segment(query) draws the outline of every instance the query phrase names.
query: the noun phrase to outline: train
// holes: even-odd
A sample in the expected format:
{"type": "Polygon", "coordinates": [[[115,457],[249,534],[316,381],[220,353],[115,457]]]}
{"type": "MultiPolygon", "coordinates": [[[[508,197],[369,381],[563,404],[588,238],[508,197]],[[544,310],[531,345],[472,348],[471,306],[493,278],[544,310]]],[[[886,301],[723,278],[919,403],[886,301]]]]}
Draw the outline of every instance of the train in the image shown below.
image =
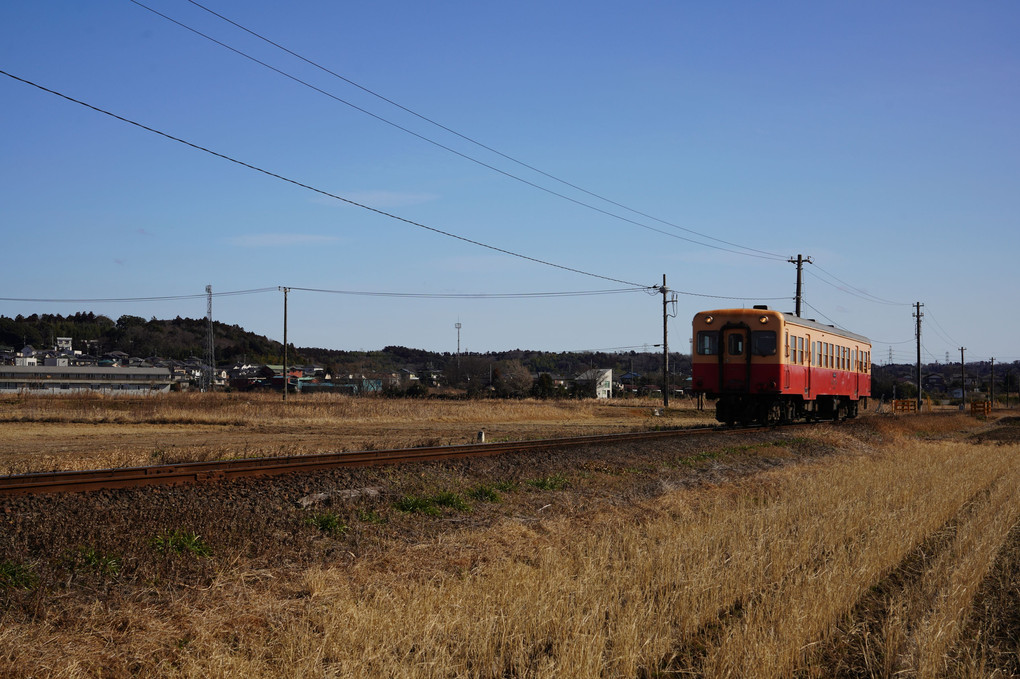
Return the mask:
{"type": "Polygon", "coordinates": [[[696,313],[693,319],[692,350],[692,391],[716,400],[716,419],[727,424],[779,424],[802,420],[855,418],[861,408],[866,409],[871,390],[871,341],[867,338],[840,328],[761,306],[751,308],[709,310],[696,313]]]}

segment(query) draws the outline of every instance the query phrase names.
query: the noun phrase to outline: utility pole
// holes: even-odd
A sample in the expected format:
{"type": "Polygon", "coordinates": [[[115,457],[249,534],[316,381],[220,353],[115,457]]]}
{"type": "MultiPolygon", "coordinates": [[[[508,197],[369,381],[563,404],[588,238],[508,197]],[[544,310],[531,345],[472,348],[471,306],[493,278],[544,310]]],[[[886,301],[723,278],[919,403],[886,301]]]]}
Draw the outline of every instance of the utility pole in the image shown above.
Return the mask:
{"type": "Polygon", "coordinates": [[[215,367],[215,356],[214,333],[212,303],[212,288],[210,284],[205,287],[207,295],[207,312],[208,334],[206,352],[206,361],[208,368],[206,382],[206,389],[211,391],[213,387],[215,367]]]}
{"type": "Polygon", "coordinates": [[[993,356],[990,360],[990,367],[991,371],[990,380],[990,395],[991,407],[994,407],[994,393],[994,362],[995,360],[993,356]]]}
{"type": "Polygon", "coordinates": [[[802,267],[804,262],[810,263],[812,262],[811,257],[803,257],[799,253],[795,259],[791,258],[787,262],[796,264],[797,268],[795,306],[795,315],[799,318],[801,315],[802,293],[802,267]]]}
{"type": "Polygon", "coordinates": [[[923,314],[920,308],[924,306],[921,302],[916,302],[914,315],[916,319],[916,372],[917,394],[917,412],[921,412],[922,404],[921,362],[921,321],[923,314]]]}
{"type": "Polygon", "coordinates": [[[663,385],[663,408],[668,407],[669,403],[668,364],[668,327],[667,320],[668,316],[667,299],[666,275],[663,273],[663,281],[661,289],[663,300],[663,377],[662,381],[663,385]]]}
{"type": "Polygon", "coordinates": [[[287,319],[287,306],[289,287],[280,287],[284,294],[283,340],[284,348],[283,355],[283,401],[287,401],[287,395],[289,378],[288,374],[287,319]]]}
{"type": "Polygon", "coordinates": [[[455,323],[455,328],[457,332],[457,352],[456,356],[457,376],[457,380],[459,383],[460,375],[460,332],[462,325],[459,321],[455,323]]]}
{"type": "Polygon", "coordinates": [[[964,357],[965,347],[960,347],[961,357],[961,377],[962,409],[965,409],[966,403],[966,378],[964,357]]]}

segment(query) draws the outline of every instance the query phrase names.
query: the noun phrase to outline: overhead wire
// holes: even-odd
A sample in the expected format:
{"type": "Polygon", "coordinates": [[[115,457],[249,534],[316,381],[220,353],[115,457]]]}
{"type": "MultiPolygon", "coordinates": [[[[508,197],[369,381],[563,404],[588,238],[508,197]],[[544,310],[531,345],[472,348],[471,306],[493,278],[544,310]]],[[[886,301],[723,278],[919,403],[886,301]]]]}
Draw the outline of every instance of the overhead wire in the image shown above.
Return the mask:
{"type": "MultiPolygon", "coordinates": [[[[0,301],[9,302],[40,303],[118,303],[141,302],[172,301],[206,298],[211,293],[195,293],[195,294],[140,297],[98,298],[28,298],[0,297],[0,301]]],[[[254,289],[220,292],[212,292],[212,297],[225,297],[258,294],[277,291],[277,287],[267,287],[254,289]]]]}
{"type": "Polygon", "coordinates": [[[575,297],[645,292],[647,288],[639,287],[605,290],[550,292],[513,293],[415,293],[324,289],[293,286],[284,286],[290,291],[300,291],[331,294],[357,296],[429,299],[520,299],[566,297],[575,297]]]}
{"type": "MultiPolygon", "coordinates": [[[[661,288],[633,287],[614,289],[582,291],[534,292],[518,293],[422,293],[348,290],[314,288],[294,286],[284,286],[290,291],[298,291],[355,296],[438,299],[515,299],[589,296],[645,292],[654,295],[661,294],[661,288]]],[[[757,297],[714,295],[667,288],[667,292],[674,292],[681,295],[708,298],[732,300],[742,300],[753,299],[761,301],[770,301],[788,299],[784,297],[757,297]]]]}
{"type": "MultiPolygon", "coordinates": [[[[822,277],[814,274],[810,271],[806,271],[807,274],[820,281],[840,291],[866,301],[881,304],[896,306],[911,306],[905,303],[891,301],[880,298],[858,289],[815,265],[817,269],[838,282],[845,287],[841,287],[822,277]]],[[[814,261],[808,263],[814,264],[814,261]]]]}
{"type": "Polygon", "coordinates": [[[379,121],[462,158],[548,194],[641,228],[697,245],[735,254],[773,260],[784,260],[785,256],[745,246],[708,235],[647,214],[582,188],[536,168],[453,130],[413,111],[312,61],[201,5],[196,2],[191,3],[248,33],[309,64],[446,131],[504,158],[588,195],[646,218],[705,239],[740,249],[736,250],[706,243],[662,230],[571,197],[543,186],[468,155],[370,111],[284,71],[152,8],[137,0],[128,1],[174,24],[266,68],[379,121]]]}
{"type": "Polygon", "coordinates": [[[818,309],[805,300],[802,296],[801,302],[806,306],[814,311],[819,315],[827,320],[831,323],[836,327],[841,327],[838,323],[834,321],[818,309]]]}
{"type": "Polygon", "coordinates": [[[930,307],[926,311],[926,315],[934,324],[942,339],[952,345],[958,346],[960,345],[945,329],[931,313],[930,307]]]}
{"type": "Polygon", "coordinates": [[[619,351],[630,351],[638,349],[642,349],[646,351],[650,348],[660,348],[662,343],[654,344],[645,343],[645,344],[626,346],[604,348],[592,349],[588,348],[584,349],[577,349],[567,350],[562,353],[595,353],[597,352],[612,353],[619,351]]]}
{"type": "Polygon", "coordinates": [[[423,224],[358,202],[287,177],[172,135],[90,104],[0,69],[0,74],[38,89],[139,128],[262,174],[371,212],[415,227],[496,252],[553,268],[607,281],[635,287],[654,288],[659,286],[648,286],[559,264],[502,248],[423,224]]]}

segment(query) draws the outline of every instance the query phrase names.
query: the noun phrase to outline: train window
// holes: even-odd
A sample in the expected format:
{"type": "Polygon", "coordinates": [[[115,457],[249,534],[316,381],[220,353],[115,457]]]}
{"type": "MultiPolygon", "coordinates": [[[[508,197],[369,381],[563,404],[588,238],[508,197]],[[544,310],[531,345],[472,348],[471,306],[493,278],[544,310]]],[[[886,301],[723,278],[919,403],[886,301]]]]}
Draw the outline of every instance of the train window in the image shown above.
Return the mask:
{"type": "Polygon", "coordinates": [[[719,331],[700,331],[698,335],[697,350],[699,355],[718,355],[719,351],[718,343],[719,341],[719,331]]]}
{"type": "Polygon", "coordinates": [[[805,350],[804,352],[805,341],[804,337],[798,337],[798,364],[804,364],[805,360],[805,350]]]}
{"type": "Polygon", "coordinates": [[[751,335],[752,349],[752,354],[760,356],[765,356],[774,355],[777,350],[777,340],[775,331],[753,331],[751,335]]]}
{"type": "Polygon", "coordinates": [[[784,333],[784,357],[790,357],[790,351],[789,332],[784,333]]]}
{"type": "Polygon", "coordinates": [[[727,342],[728,344],[728,353],[731,355],[742,355],[744,351],[744,338],[743,334],[733,333],[728,336],[727,342]]]}
{"type": "Polygon", "coordinates": [[[817,356],[818,358],[817,349],[817,342],[811,342],[811,355],[810,359],[811,365],[817,365],[817,356]]]}

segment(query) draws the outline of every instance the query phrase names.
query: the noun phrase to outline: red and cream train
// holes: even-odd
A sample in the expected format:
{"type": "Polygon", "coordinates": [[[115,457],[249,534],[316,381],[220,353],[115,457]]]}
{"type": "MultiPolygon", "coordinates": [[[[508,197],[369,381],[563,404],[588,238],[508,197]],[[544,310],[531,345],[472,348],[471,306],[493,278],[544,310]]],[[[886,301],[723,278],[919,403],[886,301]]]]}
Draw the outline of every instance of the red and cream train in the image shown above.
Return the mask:
{"type": "Polygon", "coordinates": [[[871,387],[871,343],[867,338],[829,325],[758,306],[751,309],[727,309],[698,312],[693,319],[692,386],[695,392],[717,399],[716,418],[728,424],[757,422],[769,424],[803,419],[856,417],[859,407],[866,407],[871,387]]]}

